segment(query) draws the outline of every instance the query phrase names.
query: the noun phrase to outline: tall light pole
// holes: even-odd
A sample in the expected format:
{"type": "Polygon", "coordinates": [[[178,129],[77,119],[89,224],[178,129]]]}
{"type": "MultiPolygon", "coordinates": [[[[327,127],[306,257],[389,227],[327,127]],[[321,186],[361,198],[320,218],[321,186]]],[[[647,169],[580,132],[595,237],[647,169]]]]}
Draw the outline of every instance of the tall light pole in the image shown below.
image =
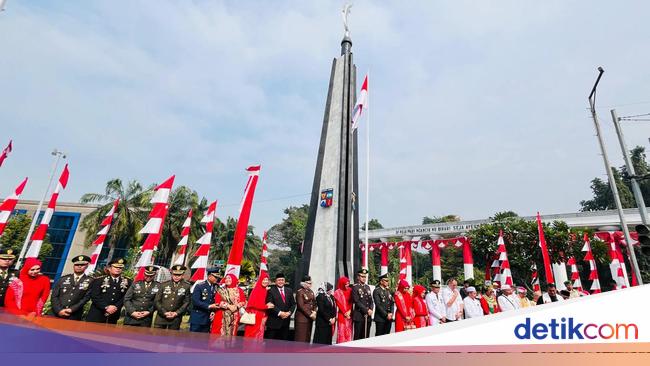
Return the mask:
{"type": "Polygon", "coordinates": [[[628,173],[630,177],[632,189],[638,209],[640,214],[641,220],[644,225],[648,225],[649,221],[645,203],[636,175],[635,169],[632,163],[620,124],[621,118],[618,117],[615,109],[611,109],[612,118],[625,162],[628,173]]]}
{"type": "Polygon", "coordinates": [[[65,153],[54,149],[51,154],[55,157],[53,166],[47,187],[47,188],[37,207],[36,211],[34,212],[28,233],[26,237],[19,256],[17,263],[16,268],[20,268],[21,265],[28,247],[29,242],[33,232],[44,201],[47,197],[49,193],[53,179],[61,159],[65,159],[66,157],[65,153]]]}
{"type": "Polygon", "coordinates": [[[643,284],[640,272],[628,227],[625,218],[616,184],[605,147],[595,107],[596,95],[596,90],[600,80],[604,71],[602,67],[598,67],[599,74],[590,93],[588,98],[590,106],[590,109],[594,123],[599,144],[604,163],[607,173],[610,186],[617,209],[621,225],[624,235],[631,261],[632,266],[640,285],[643,284]]]}

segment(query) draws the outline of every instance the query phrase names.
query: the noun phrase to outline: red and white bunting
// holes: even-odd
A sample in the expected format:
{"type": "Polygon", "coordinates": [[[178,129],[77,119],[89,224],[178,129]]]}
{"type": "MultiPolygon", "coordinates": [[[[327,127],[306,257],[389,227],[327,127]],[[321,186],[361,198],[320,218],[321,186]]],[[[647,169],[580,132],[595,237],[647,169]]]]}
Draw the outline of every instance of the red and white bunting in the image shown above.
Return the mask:
{"type": "Polygon", "coordinates": [[[474,278],[474,265],[472,252],[471,247],[471,243],[468,237],[460,237],[462,238],[458,241],[462,244],[463,252],[464,279],[466,280],[474,278]]]}
{"type": "Polygon", "coordinates": [[[260,278],[264,272],[268,275],[268,264],[267,259],[268,255],[267,238],[267,233],[266,230],[263,234],[262,249],[260,264],[260,269],[259,276],[260,278]]]}
{"type": "Polygon", "coordinates": [[[217,204],[216,200],[210,204],[201,221],[201,223],[205,224],[205,233],[195,242],[200,245],[194,254],[195,260],[191,267],[196,270],[193,274],[191,280],[196,281],[207,280],[207,271],[210,248],[214,223],[217,204]]]}
{"type": "Polygon", "coordinates": [[[25,178],[18,186],[15,190],[14,193],[5,198],[5,199],[0,205],[0,236],[2,235],[5,228],[10,217],[18,202],[19,198],[23,191],[29,178],[25,178]]]}
{"type": "Polygon", "coordinates": [[[40,252],[41,247],[47,233],[50,221],[55,211],[58,198],[61,191],[64,190],[68,183],[69,175],[68,165],[66,164],[61,174],[56,187],[52,195],[38,227],[31,237],[32,242],[25,256],[27,258],[37,258],[40,252]]]}
{"type": "Polygon", "coordinates": [[[535,291],[541,291],[541,288],[539,279],[538,272],[536,264],[531,265],[531,273],[532,271],[531,278],[532,278],[531,282],[531,286],[534,292],[535,291]]]}
{"type": "Polygon", "coordinates": [[[146,224],[139,232],[139,234],[148,234],[141,248],[141,253],[139,259],[134,267],[139,269],[138,273],[135,279],[136,281],[144,279],[144,267],[153,264],[153,252],[157,247],[160,240],[163,225],[168,209],[168,199],[174,183],[175,175],[172,176],[159,185],[154,189],[154,193],[151,200],[153,206],[146,224]]]}
{"type": "Polygon", "coordinates": [[[512,286],[514,285],[511,271],[504,240],[503,236],[503,232],[500,230],[498,241],[498,246],[497,253],[499,254],[500,270],[500,281],[502,285],[505,284],[512,286]]]}
{"type": "Polygon", "coordinates": [[[547,284],[555,283],[554,277],[549,255],[547,244],[546,242],[540,215],[538,211],[537,216],[538,231],[539,241],[539,246],[541,250],[543,259],[546,281],[547,284]]]}
{"type": "Polygon", "coordinates": [[[243,257],[244,248],[252,206],[255,191],[259,176],[261,166],[257,165],[258,166],[251,166],[246,169],[249,174],[248,180],[244,191],[244,195],[242,200],[239,217],[236,228],[232,246],[229,255],[225,272],[225,275],[232,274],[239,278],[240,268],[243,257]]]}
{"type": "Polygon", "coordinates": [[[109,211],[105,215],[103,220],[100,224],[101,228],[99,232],[97,233],[97,237],[92,244],[96,247],[91,255],[91,259],[87,269],[85,270],[86,274],[90,274],[94,272],[105,241],[113,221],[116,215],[118,204],[119,206],[119,199],[114,201],[113,205],[109,211]]]}
{"type": "Polygon", "coordinates": [[[172,263],[172,265],[184,265],[188,241],[190,230],[191,222],[193,211],[190,209],[184,222],[182,226],[181,238],[177,245],[178,251],[177,257],[172,263]]]}
{"type": "Polygon", "coordinates": [[[10,140],[8,144],[3,150],[0,154],[0,167],[1,167],[4,161],[12,150],[12,140],[10,140]]]}
{"type": "Polygon", "coordinates": [[[582,249],[583,252],[587,252],[584,258],[584,261],[588,262],[590,267],[590,274],[588,279],[592,282],[590,289],[592,294],[599,293],[601,292],[601,288],[595,259],[594,259],[589,240],[587,233],[584,233],[583,237],[584,245],[582,249]]]}
{"type": "Polygon", "coordinates": [[[394,245],[392,246],[388,243],[380,243],[380,275],[388,274],[389,256],[389,251],[394,245]]]}
{"type": "Polygon", "coordinates": [[[399,280],[406,280],[412,286],[412,251],[411,247],[412,243],[411,241],[404,241],[397,244],[399,251],[399,259],[400,265],[399,280]]]}
{"type": "Polygon", "coordinates": [[[571,270],[571,281],[573,281],[573,287],[579,291],[582,292],[582,286],[578,269],[577,270],[577,265],[575,257],[570,257],[567,263],[570,266],[571,270]]]}
{"type": "MultiPolygon", "coordinates": [[[[608,253],[610,260],[610,265],[609,265],[612,278],[616,283],[616,289],[621,289],[629,286],[629,282],[622,253],[620,246],[617,242],[616,232],[604,231],[595,233],[595,237],[607,243],[608,245],[608,253]]],[[[620,236],[622,237],[622,232],[620,236]]]]}
{"type": "Polygon", "coordinates": [[[350,131],[354,132],[358,126],[359,121],[363,113],[367,109],[368,89],[368,75],[366,75],[363,82],[358,99],[357,100],[353,111],[353,115],[351,121],[351,127],[350,131]]]}

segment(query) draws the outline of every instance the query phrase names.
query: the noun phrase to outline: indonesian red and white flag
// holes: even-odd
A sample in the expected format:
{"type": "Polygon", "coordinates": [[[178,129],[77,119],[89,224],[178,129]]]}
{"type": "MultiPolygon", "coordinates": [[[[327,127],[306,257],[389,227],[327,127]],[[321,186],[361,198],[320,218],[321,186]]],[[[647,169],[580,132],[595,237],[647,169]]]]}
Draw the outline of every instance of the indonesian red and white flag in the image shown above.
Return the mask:
{"type": "Polygon", "coordinates": [[[538,272],[536,264],[531,265],[531,275],[532,281],[531,279],[531,284],[533,291],[541,291],[541,288],[539,279],[538,272]]]}
{"type": "Polygon", "coordinates": [[[185,258],[190,231],[192,215],[193,214],[192,209],[190,209],[184,222],[182,226],[181,238],[177,245],[178,253],[176,258],[173,262],[173,264],[178,265],[184,265],[185,261],[185,258]]]}
{"type": "Polygon", "coordinates": [[[579,291],[582,292],[582,286],[576,261],[575,257],[570,257],[567,263],[570,266],[571,270],[571,281],[573,281],[573,287],[579,291]]]}
{"type": "Polygon", "coordinates": [[[543,259],[546,280],[547,284],[554,284],[554,277],[549,255],[547,244],[546,242],[540,215],[538,211],[537,216],[538,231],[539,241],[539,246],[541,250],[543,259]]]}
{"type": "MultiPolygon", "coordinates": [[[[0,167],[1,167],[4,161],[12,150],[12,140],[10,140],[7,146],[3,149],[2,153],[0,153],[0,167]]],[[[0,4],[0,8],[1,10],[1,6],[0,4]]]]}
{"type": "Polygon", "coordinates": [[[0,205],[0,236],[1,236],[5,228],[10,217],[18,202],[19,198],[23,191],[29,178],[25,178],[18,186],[15,190],[14,193],[5,198],[5,199],[0,205]]]}
{"type": "Polygon", "coordinates": [[[498,246],[497,253],[499,253],[500,269],[500,282],[502,285],[506,284],[512,286],[514,285],[511,271],[504,240],[503,236],[503,232],[500,230],[498,241],[498,246]]]}
{"type": "Polygon", "coordinates": [[[259,178],[259,174],[261,166],[257,165],[258,166],[251,166],[246,169],[249,174],[248,180],[245,188],[233,242],[228,259],[225,275],[232,274],[239,278],[240,268],[243,257],[245,242],[248,230],[248,225],[250,217],[256,186],[259,178]]]}
{"type": "Polygon", "coordinates": [[[460,243],[463,249],[463,258],[464,278],[465,280],[474,279],[474,265],[470,239],[467,237],[460,237],[458,241],[456,247],[460,243]]]}
{"type": "Polygon", "coordinates": [[[268,254],[267,237],[267,233],[268,232],[264,231],[263,236],[262,246],[262,250],[260,264],[260,269],[259,276],[260,278],[264,272],[268,275],[268,260],[267,262],[268,254]]]}
{"type": "Polygon", "coordinates": [[[37,229],[33,234],[31,238],[32,242],[25,256],[27,258],[37,258],[40,252],[41,247],[47,233],[50,221],[55,211],[59,193],[66,188],[69,177],[68,165],[66,164],[61,174],[56,187],[51,197],[46,210],[37,229]]]}
{"type": "Polygon", "coordinates": [[[147,222],[138,234],[148,234],[141,248],[141,254],[134,268],[139,268],[138,274],[135,278],[136,281],[144,279],[144,267],[153,264],[153,252],[157,247],[160,240],[164,221],[168,211],[168,199],[174,183],[175,175],[173,175],[155,188],[151,201],[153,205],[147,222]]]}
{"type": "Polygon", "coordinates": [[[590,267],[590,274],[588,279],[592,282],[590,289],[593,294],[601,292],[601,288],[596,263],[591,248],[590,242],[587,233],[584,233],[583,237],[584,245],[582,249],[583,252],[587,252],[584,258],[584,261],[588,262],[590,267]]]}
{"type": "Polygon", "coordinates": [[[100,255],[104,244],[113,221],[115,217],[117,212],[117,208],[119,204],[119,199],[116,199],[113,204],[109,211],[105,214],[104,218],[100,224],[101,228],[99,232],[97,233],[97,237],[92,244],[96,247],[91,255],[91,259],[89,264],[86,270],[86,274],[90,274],[94,272],[100,255]]]}
{"type": "Polygon", "coordinates": [[[207,280],[207,274],[206,270],[208,266],[208,262],[213,229],[216,213],[217,202],[216,200],[210,204],[201,221],[201,223],[205,224],[205,233],[195,242],[200,245],[194,254],[195,260],[191,267],[196,270],[193,274],[191,280],[196,281],[207,280]]]}
{"type": "Polygon", "coordinates": [[[411,246],[413,242],[411,241],[404,241],[399,243],[400,267],[399,279],[407,281],[412,287],[412,250],[411,246]]]}
{"type": "Polygon", "coordinates": [[[363,113],[367,109],[368,101],[368,75],[366,75],[363,82],[359,95],[354,108],[352,117],[351,122],[351,132],[354,132],[358,126],[359,121],[363,113]]]}

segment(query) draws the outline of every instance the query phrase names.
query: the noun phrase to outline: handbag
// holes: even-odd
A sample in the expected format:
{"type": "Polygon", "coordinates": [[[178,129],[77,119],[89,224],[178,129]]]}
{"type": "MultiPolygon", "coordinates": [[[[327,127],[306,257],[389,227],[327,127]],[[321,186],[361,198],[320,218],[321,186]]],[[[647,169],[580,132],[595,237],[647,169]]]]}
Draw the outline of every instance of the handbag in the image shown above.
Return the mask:
{"type": "Polygon", "coordinates": [[[240,323],[242,324],[249,325],[255,325],[256,322],[255,315],[254,313],[244,312],[240,319],[240,323]]]}

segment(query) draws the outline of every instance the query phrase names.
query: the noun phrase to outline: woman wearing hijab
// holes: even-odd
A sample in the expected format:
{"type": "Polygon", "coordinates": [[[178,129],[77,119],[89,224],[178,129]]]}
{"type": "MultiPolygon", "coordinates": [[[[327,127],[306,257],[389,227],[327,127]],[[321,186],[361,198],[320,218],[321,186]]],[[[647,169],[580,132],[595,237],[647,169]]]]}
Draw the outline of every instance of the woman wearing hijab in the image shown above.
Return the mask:
{"type": "Polygon", "coordinates": [[[236,336],[240,315],[238,310],[246,305],[246,298],[244,292],[238,286],[238,278],[232,274],[228,274],[222,281],[223,287],[219,289],[215,295],[215,303],[219,306],[215,313],[213,322],[210,333],[222,336],[236,336]]]}
{"type": "Polygon", "coordinates": [[[264,272],[259,277],[250,295],[246,308],[246,312],[255,314],[255,324],[251,325],[247,324],[245,327],[244,337],[259,340],[263,340],[267,315],[267,309],[271,309],[275,306],[271,303],[266,303],[266,299],[268,288],[270,282],[268,274],[264,272]]]}
{"type": "Polygon", "coordinates": [[[419,328],[428,326],[428,317],[429,315],[427,306],[424,299],[426,288],[420,285],[416,285],[413,289],[413,298],[414,320],[414,324],[416,328],[419,328]]]}
{"type": "Polygon", "coordinates": [[[406,280],[399,280],[398,288],[394,295],[395,304],[397,309],[395,320],[395,331],[400,332],[406,330],[415,328],[413,323],[414,317],[413,301],[410,293],[409,292],[410,286],[406,280]]]}
{"type": "Polygon", "coordinates": [[[337,313],[335,301],[333,297],[333,285],[329,283],[325,283],[318,291],[318,294],[316,298],[317,306],[317,313],[315,333],[313,340],[313,344],[326,344],[331,345],[335,326],[337,313]]]}
{"type": "Polygon", "coordinates": [[[350,280],[346,277],[340,277],[337,284],[337,289],[334,293],[334,297],[338,311],[337,321],[338,325],[337,332],[337,343],[344,343],[352,340],[352,320],[351,316],[352,304],[352,291],[350,287],[350,280]]]}
{"type": "Polygon", "coordinates": [[[27,258],[20,272],[19,278],[11,282],[7,290],[5,297],[5,306],[8,311],[15,314],[34,316],[41,316],[44,305],[50,293],[50,281],[47,276],[40,274],[42,262],[35,258],[27,258]]]}
{"type": "Polygon", "coordinates": [[[499,306],[497,300],[496,294],[494,290],[493,286],[487,286],[485,293],[480,299],[480,303],[483,310],[483,314],[486,315],[492,314],[500,312],[499,306]]]}

